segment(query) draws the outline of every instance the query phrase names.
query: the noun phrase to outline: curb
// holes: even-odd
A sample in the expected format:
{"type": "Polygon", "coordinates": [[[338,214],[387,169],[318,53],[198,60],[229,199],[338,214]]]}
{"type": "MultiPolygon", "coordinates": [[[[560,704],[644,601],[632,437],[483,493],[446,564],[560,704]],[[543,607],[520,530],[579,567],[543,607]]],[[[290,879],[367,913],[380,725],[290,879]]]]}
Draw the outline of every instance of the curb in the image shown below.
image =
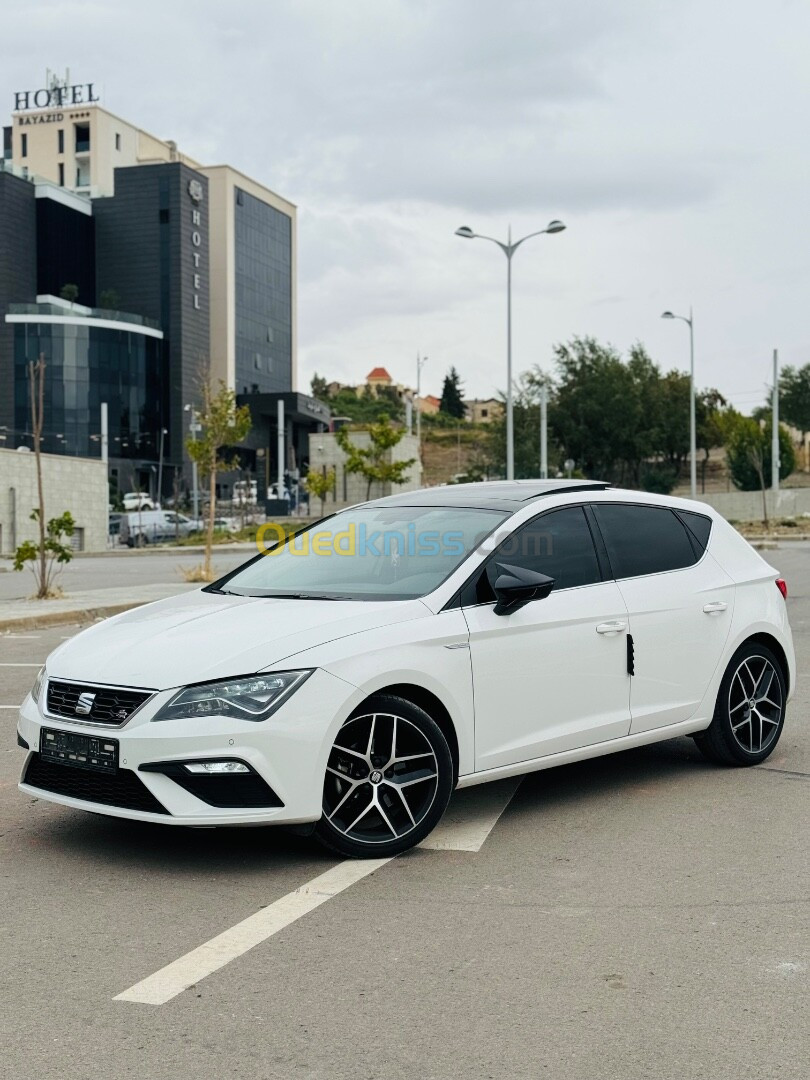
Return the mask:
{"type": "Polygon", "coordinates": [[[137,607],[152,601],[146,600],[104,606],[51,612],[7,619],[0,618],[0,632],[28,629],[37,629],[82,622],[101,620],[137,607]]]}

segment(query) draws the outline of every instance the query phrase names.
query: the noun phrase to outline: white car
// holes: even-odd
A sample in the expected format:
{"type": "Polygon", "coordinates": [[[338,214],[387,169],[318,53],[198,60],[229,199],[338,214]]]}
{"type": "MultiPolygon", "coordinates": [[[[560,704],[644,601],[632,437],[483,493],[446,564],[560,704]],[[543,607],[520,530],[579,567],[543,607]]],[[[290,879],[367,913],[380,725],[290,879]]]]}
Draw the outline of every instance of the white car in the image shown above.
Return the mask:
{"type": "Polygon", "coordinates": [[[279,823],[310,827],[325,844],[347,856],[381,857],[403,851],[423,839],[441,818],[453,789],[689,734],[708,758],[729,765],[756,765],[773,752],[797,676],[782,579],[721,516],[703,504],[578,481],[524,481],[449,486],[388,497],[340,512],[205,588],[139,608],[92,626],[55,650],[20,709],[18,738],[27,751],[20,790],[78,809],[146,821],[191,826],[279,823]]]}
{"type": "Polygon", "coordinates": [[[139,492],[128,492],[123,495],[123,507],[126,512],[141,510],[155,510],[155,504],[147,493],[139,492]]]}

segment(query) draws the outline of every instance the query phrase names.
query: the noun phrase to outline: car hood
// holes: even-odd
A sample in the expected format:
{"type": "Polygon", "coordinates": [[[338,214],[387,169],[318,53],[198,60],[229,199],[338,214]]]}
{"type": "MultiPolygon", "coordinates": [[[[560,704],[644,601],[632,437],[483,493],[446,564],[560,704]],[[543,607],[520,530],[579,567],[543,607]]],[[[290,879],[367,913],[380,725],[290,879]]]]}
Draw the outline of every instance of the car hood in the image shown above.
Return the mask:
{"type": "Polygon", "coordinates": [[[432,615],[420,600],[380,602],[278,599],[232,596],[197,590],[145,605],[96,624],[67,641],[47,659],[48,678],[163,689],[224,677],[251,673],[279,663],[317,645],[388,625],[432,615]]]}

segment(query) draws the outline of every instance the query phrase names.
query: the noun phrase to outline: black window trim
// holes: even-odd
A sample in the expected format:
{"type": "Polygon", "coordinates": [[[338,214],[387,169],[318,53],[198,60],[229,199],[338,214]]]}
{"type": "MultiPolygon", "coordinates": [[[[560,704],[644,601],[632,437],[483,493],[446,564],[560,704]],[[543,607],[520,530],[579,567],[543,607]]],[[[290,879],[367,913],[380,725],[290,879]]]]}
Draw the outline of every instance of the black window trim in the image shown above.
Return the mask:
{"type": "MultiPolygon", "coordinates": [[[[612,579],[612,573],[601,533],[596,536],[592,522],[593,515],[589,514],[590,504],[585,502],[575,502],[548,508],[519,524],[501,543],[506,542],[522,530],[544,517],[556,512],[577,507],[582,509],[589,528],[601,579],[584,585],[575,586],[553,591],[558,592],[567,592],[591,587],[612,579]],[[604,557],[600,551],[600,543],[604,552],[604,557]]],[[[486,570],[489,563],[497,555],[497,547],[471,574],[442,608],[441,611],[459,608],[468,608],[494,606],[497,601],[478,601],[475,595],[479,578],[486,570]],[[465,601],[465,594],[471,598],[465,601]]]]}
{"type": "MultiPolygon", "coordinates": [[[[679,508],[662,504],[624,500],[606,500],[602,503],[593,503],[588,505],[594,508],[605,505],[613,506],[618,505],[669,510],[676,518],[684,529],[689,544],[695,556],[695,561],[685,566],[667,570],[659,570],[644,574],[628,575],[620,577],[611,570],[612,578],[618,582],[681,572],[687,570],[691,570],[702,562],[708,551],[709,539],[705,547],[701,552],[699,542],[679,513],[679,508]]],[[[604,545],[604,541],[595,511],[594,518],[595,526],[604,545]]],[[[606,545],[605,546],[605,557],[609,565],[611,565],[606,545]]],[[[699,515],[707,517],[711,521],[710,515],[699,515]]]]}

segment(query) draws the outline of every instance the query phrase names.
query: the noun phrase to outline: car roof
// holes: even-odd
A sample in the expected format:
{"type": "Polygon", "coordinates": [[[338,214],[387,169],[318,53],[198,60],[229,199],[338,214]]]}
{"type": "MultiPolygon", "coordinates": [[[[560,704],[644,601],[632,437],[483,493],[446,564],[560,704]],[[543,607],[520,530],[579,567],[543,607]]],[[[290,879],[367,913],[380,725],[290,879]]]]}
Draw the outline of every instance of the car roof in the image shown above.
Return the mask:
{"type": "Polygon", "coordinates": [[[371,501],[364,505],[377,507],[433,506],[488,509],[514,512],[533,499],[562,493],[605,490],[609,485],[604,481],[560,480],[534,480],[494,481],[440,486],[396,494],[371,501]]]}

